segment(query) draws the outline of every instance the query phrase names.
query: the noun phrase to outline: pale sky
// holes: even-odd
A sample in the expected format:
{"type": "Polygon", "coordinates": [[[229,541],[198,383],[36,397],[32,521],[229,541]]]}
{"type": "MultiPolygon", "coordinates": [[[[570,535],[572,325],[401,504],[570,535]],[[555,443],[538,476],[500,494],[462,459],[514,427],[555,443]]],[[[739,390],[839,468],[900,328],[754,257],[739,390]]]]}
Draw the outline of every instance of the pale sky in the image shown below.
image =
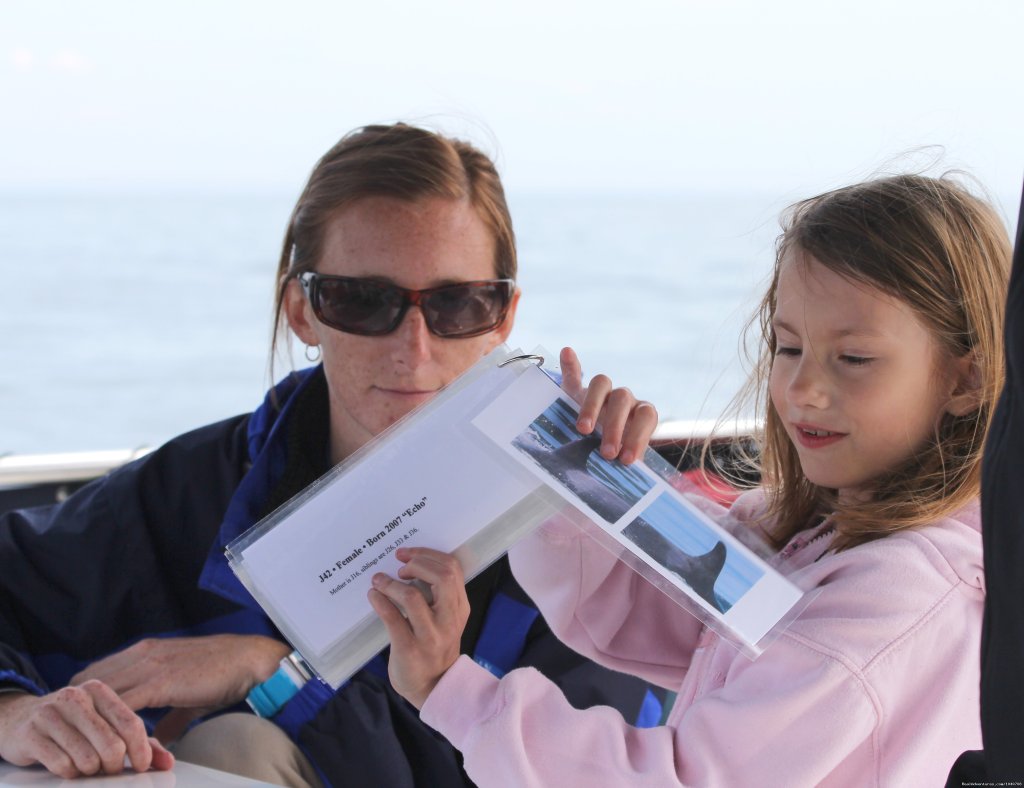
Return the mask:
{"type": "Polygon", "coordinates": [[[121,0],[0,1],[0,271],[21,285],[0,292],[0,324],[10,341],[0,345],[0,452],[150,446],[190,427],[250,408],[264,390],[270,269],[287,213],[316,159],[347,130],[369,123],[408,119],[468,138],[495,156],[510,195],[523,253],[525,298],[512,339],[523,347],[575,345],[592,371],[609,372],[674,418],[714,417],[718,403],[705,392],[732,392],[732,379],[722,372],[736,352],[736,325],[753,304],[737,303],[760,284],[728,272],[769,266],[777,211],[790,202],[876,173],[938,162],[972,171],[1014,227],[1024,171],[1024,93],[1021,89],[1024,0],[862,0],[840,3],[829,0],[522,0],[500,4],[469,0],[397,0],[377,2],[190,0],[159,4],[121,0]],[[595,191],[630,209],[616,214],[565,210],[595,191]],[[592,305],[610,290],[621,297],[610,318],[592,305]],[[190,276],[207,283],[206,297],[188,299],[190,276]],[[563,300],[572,297],[577,318],[559,322],[563,300]],[[142,190],[139,213],[122,216],[124,204],[142,190]],[[618,260],[644,260],[643,275],[623,269],[618,260]],[[595,281],[577,281],[571,273],[596,267],[595,281]],[[659,297],[681,309],[652,308],[653,288],[659,297]]]}
{"type": "Polygon", "coordinates": [[[298,189],[316,158],[345,130],[370,122],[412,119],[468,136],[496,155],[510,191],[633,191],[748,190],[799,196],[870,174],[908,149],[941,145],[944,164],[968,167],[995,196],[1015,201],[1024,171],[1024,93],[1020,86],[1024,1],[964,2],[960,0],[862,0],[855,2],[733,0],[523,1],[497,4],[466,0],[283,3],[195,0],[157,5],[119,0],[0,2],[1,190],[126,188],[298,189]]]}

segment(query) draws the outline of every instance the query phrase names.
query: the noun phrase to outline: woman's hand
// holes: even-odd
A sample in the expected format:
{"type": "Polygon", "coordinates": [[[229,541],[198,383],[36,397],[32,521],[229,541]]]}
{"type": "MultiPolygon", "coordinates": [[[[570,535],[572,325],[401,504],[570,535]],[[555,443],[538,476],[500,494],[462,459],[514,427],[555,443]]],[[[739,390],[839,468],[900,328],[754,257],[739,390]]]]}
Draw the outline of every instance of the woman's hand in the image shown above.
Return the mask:
{"type": "Polygon", "coordinates": [[[71,684],[97,679],[115,691],[131,710],[168,706],[172,709],[155,725],[154,734],[163,744],[175,741],[192,721],[215,710],[241,701],[252,687],[274,673],[280,660],[291,649],[286,643],[265,636],[225,634],[193,637],[147,638],[92,664],[72,678],[71,684]]]}
{"type": "Polygon", "coordinates": [[[66,687],[44,696],[13,692],[0,695],[0,759],[18,766],[40,764],[53,774],[68,779],[95,774],[119,774],[125,767],[126,757],[131,769],[139,772],[171,769],[175,758],[155,739],[148,737],[143,721],[107,685],[92,679],[78,686],[66,687]]]}
{"type": "Polygon", "coordinates": [[[452,555],[425,548],[399,548],[394,555],[405,564],[398,571],[399,578],[408,581],[418,581],[429,589],[429,593],[408,582],[401,582],[381,573],[374,575],[368,597],[371,605],[384,622],[391,639],[389,675],[393,688],[419,709],[442,676],[459,657],[461,636],[469,616],[469,605],[462,568],[452,555]]]}
{"type": "Polygon", "coordinates": [[[192,637],[147,638],[92,664],[70,679],[72,684],[98,679],[114,690],[130,709],[169,707],[213,710],[240,702],[253,686],[273,674],[280,659],[291,650],[287,644],[264,636],[224,634],[192,637]]]}
{"type": "Polygon", "coordinates": [[[563,377],[562,388],[582,405],[576,427],[583,435],[589,435],[599,424],[602,429],[602,443],[599,451],[602,456],[610,460],[616,458],[624,464],[630,464],[644,454],[658,422],[658,412],[651,403],[637,400],[628,388],[613,388],[610,378],[602,374],[596,375],[587,387],[583,386],[581,365],[575,351],[567,347],[560,353],[560,361],[563,377]]]}

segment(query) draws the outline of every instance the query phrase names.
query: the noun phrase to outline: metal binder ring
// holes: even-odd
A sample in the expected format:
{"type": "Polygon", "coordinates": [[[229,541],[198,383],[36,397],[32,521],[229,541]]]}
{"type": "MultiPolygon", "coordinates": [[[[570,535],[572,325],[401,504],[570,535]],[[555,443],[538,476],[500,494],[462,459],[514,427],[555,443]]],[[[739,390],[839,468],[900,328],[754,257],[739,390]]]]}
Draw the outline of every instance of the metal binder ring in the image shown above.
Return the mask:
{"type": "Polygon", "coordinates": [[[533,361],[539,367],[543,366],[545,360],[543,356],[534,354],[524,354],[511,357],[498,364],[497,367],[502,367],[513,362],[522,360],[533,361]]]}

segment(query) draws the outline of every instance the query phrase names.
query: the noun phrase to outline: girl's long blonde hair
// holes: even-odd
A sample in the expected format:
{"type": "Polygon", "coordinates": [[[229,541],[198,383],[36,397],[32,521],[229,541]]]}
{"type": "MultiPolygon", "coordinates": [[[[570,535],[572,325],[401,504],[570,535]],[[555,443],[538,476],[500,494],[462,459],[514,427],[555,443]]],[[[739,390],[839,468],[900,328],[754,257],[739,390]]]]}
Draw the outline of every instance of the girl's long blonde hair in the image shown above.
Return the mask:
{"type": "Polygon", "coordinates": [[[756,460],[762,484],[768,491],[770,534],[779,547],[821,515],[834,514],[837,536],[833,547],[842,550],[903,529],[924,525],[959,509],[979,494],[982,448],[1004,377],[1002,331],[1011,249],[1006,227],[992,207],[947,176],[899,175],[841,188],[795,204],[783,216],[772,281],[751,324],[761,329],[760,349],[752,378],[739,403],[753,400],[764,425],[756,460]],[[840,504],[835,491],[811,484],[802,473],[799,457],[768,394],[768,379],[777,348],[771,321],[775,311],[781,260],[790,252],[802,252],[836,273],[900,299],[911,307],[949,359],[972,354],[978,388],[978,408],[963,416],[943,415],[933,439],[908,461],[878,477],[872,500],[840,504]]]}

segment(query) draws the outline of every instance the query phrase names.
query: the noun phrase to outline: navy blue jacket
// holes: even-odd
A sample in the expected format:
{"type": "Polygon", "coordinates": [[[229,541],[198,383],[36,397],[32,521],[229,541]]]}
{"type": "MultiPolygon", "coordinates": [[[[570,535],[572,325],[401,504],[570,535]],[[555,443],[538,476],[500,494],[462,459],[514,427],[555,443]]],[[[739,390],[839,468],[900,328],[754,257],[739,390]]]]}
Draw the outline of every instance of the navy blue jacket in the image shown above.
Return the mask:
{"type": "MultiPolygon", "coordinates": [[[[0,686],[19,686],[38,695],[56,690],[83,667],[144,637],[240,633],[282,637],[230,571],[223,556],[223,546],[329,469],[327,388],[321,369],[289,375],[254,413],[229,419],[177,437],[151,454],[83,487],[61,504],[9,512],[0,517],[0,686]]],[[[386,678],[386,654],[381,654],[336,692],[317,681],[311,682],[273,718],[308,756],[327,785],[447,786],[468,784],[457,751],[419,720],[418,712],[393,691],[386,678]]],[[[461,647],[496,673],[531,664],[560,684],[571,702],[580,707],[602,703],[615,706],[628,718],[647,725],[657,721],[661,706],[640,681],[600,668],[559,644],[501,560],[467,585],[472,610],[461,647]]],[[[152,725],[165,710],[145,710],[142,716],[152,725]]]]}
{"type": "Polygon", "coordinates": [[[981,646],[981,683],[980,712],[984,751],[967,752],[955,763],[946,786],[1019,784],[1024,777],[1024,597],[1024,488],[1020,481],[1024,460],[1024,197],[1022,193],[1008,296],[1005,327],[1006,380],[993,419],[984,452],[981,497],[986,594],[981,646]]]}

